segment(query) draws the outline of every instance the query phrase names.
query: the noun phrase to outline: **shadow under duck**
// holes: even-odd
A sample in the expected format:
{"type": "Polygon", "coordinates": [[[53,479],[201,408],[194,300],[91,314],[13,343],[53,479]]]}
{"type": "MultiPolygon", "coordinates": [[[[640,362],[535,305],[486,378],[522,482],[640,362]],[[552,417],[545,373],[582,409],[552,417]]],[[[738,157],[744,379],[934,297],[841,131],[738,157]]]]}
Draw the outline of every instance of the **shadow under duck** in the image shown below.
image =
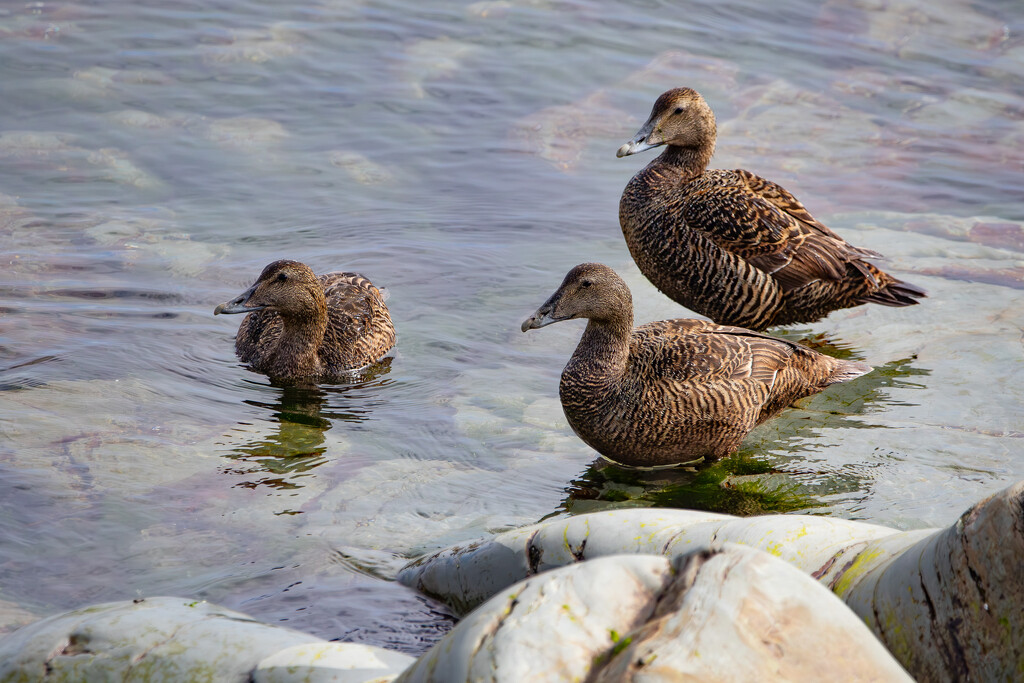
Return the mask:
{"type": "Polygon", "coordinates": [[[870,303],[899,307],[916,304],[925,291],[888,275],[864,259],[882,257],[879,253],[851,245],[811,215],[799,200],[779,185],[745,170],[706,170],[715,146],[717,132],[714,114],[700,94],[689,88],[677,88],[663,93],[655,103],[649,118],[632,140],[618,149],[619,158],[664,145],[665,151],[631,179],[620,198],[620,224],[631,254],[643,274],[661,291],[680,304],[719,323],[763,330],[770,326],[817,321],[834,310],[870,303]]]}
{"type": "Polygon", "coordinates": [[[334,272],[317,277],[306,264],[290,260],[278,260],[266,266],[253,286],[237,297],[216,307],[213,314],[248,313],[240,325],[235,344],[236,355],[254,370],[280,380],[312,379],[325,380],[342,377],[349,371],[364,367],[378,360],[395,345],[395,332],[382,294],[368,279],[356,273],[334,272]]]}
{"type": "Polygon", "coordinates": [[[633,302],[628,286],[609,266],[588,262],[571,269],[558,289],[522,326],[523,332],[565,320],[584,318],[589,320],[578,346],[561,374],[560,398],[568,423],[580,438],[610,461],[631,467],[661,467],[728,455],[736,450],[745,436],[754,428],[795,401],[871,371],[870,365],[831,358],[792,342],[744,329],[695,319],[681,319],[652,322],[633,329],[633,302]]]}

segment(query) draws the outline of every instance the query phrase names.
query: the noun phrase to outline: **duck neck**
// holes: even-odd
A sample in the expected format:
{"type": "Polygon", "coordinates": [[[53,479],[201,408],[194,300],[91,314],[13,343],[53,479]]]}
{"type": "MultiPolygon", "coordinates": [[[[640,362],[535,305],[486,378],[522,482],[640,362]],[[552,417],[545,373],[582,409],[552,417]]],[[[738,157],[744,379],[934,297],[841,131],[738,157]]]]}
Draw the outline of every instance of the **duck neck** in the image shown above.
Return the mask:
{"type": "Polygon", "coordinates": [[[664,151],[657,159],[659,164],[674,167],[687,181],[701,175],[706,170],[714,150],[714,143],[695,146],[684,146],[667,145],[664,151]]]}
{"type": "Polygon", "coordinates": [[[579,368],[585,367],[591,376],[614,378],[622,375],[626,369],[629,357],[629,345],[632,328],[632,310],[622,315],[607,319],[590,319],[571,362],[579,368]]]}
{"type": "Polygon", "coordinates": [[[273,364],[281,375],[318,375],[320,366],[319,351],[326,332],[328,319],[325,301],[322,296],[315,307],[300,314],[281,314],[283,328],[277,345],[273,353],[273,364]]]}

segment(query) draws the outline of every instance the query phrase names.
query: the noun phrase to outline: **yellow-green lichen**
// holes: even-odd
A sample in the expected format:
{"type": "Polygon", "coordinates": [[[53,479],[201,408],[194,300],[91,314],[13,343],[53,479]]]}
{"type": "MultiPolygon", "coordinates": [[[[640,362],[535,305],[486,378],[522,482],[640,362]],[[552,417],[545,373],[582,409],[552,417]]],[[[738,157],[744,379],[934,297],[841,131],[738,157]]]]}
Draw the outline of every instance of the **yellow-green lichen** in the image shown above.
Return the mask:
{"type": "Polygon", "coordinates": [[[860,552],[854,559],[848,568],[843,571],[841,577],[833,590],[838,596],[842,597],[854,584],[856,580],[875,566],[875,560],[885,555],[886,551],[881,548],[876,548],[872,549],[868,548],[860,552]]]}

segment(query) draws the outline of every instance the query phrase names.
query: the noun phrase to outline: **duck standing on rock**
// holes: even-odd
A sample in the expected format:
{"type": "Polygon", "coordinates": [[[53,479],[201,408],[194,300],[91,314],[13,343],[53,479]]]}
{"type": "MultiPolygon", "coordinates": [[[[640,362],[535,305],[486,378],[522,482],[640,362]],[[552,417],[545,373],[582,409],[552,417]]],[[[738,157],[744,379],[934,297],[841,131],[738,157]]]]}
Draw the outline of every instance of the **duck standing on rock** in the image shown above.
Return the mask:
{"type": "Polygon", "coordinates": [[[568,422],[578,436],[607,459],[626,466],[647,468],[668,466],[728,455],[737,449],[744,437],[754,428],[795,401],[871,371],[870,365],[831,358],[794,343],[741,328],[690,319],[651,322],[634,329],[632,299],[627,284],[608,266],[590,262],[571,269],[558,289],[522,326],[523,332],[564,320],[588,318],[587,328],[561,376],[560,398],[568,422]]]}
{"type": "Polygon", "coordinates": [[[290,260],[278,260],[266,266],[253,286],[237,297],[216,307],[213,314],[248,313],[240,325],[235,346],[237,356],[256,370],[276,380],[294,380],[303,379],[327,381],[377,361],[395,345],[395,332],[382,294],[368,279],[356,273],[334,272],[317,277],[306,264],[290,260]]]}
{"type": "Polygon", "coordinates": [[[835,310],[872,302],[892,307],[914,305],[926,292],[889,275],[863,259],[882,257],[874,251],[852,246],[812,216],[798,200],[784,188],[745,170],[706,170],[715,146],[717,132],[714,114],[700,94],[689,88],[676,88],[659,96],[648,120],[632,140],[618,149],[619,158],[664,145],[665,151],[629,181],[620,200],[620,224],[630,251],[641,272],[660,290],[678,303],[719,323],[763,330],[770,326],[817,321],[835,310]]]}

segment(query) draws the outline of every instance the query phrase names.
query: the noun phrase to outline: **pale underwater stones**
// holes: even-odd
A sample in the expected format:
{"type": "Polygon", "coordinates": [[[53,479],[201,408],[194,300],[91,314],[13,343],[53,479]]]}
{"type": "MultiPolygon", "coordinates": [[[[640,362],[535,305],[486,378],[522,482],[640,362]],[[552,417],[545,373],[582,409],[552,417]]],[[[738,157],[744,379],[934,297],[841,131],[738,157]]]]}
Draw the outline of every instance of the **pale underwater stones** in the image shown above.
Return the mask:
{"type": "Polygon", "coordinates": [[[297,52],[302,40],[300,32],[290,25],[283,23],[277,23],[261,28],[254,29],[246,28],[238,28],[229,30],[223,42],[216,44],[201,45],[205,62],[212,64],[248,63],[259,64],[292,56],[297,52]]]}
{"type": "Polygon", "coordinates": [[[99,222],[84,230],[85,234],[102,246],[119,248],[121,256],[126,265],[148,269],[159,268],[179,277],[195,277],[204,273],[210,264],[226,256],[230,250],[227,246],[192,240],[190,234],[179,231],[176,216],[170,211],[144,209],[140,211],[128,211],[99,218],[99,222]]]}
{"type": "Polygon", "coordinates": [[[738,116],[719,122],[716,154],[712,161],[713,168],[744,168],[780,184],[801,199],[816,217],[822,218],[829,201],[852,206],[862,205],[880,183],[886,184],[901,178],[913,170],[901,151],[905,135],[893,128],[880,125],[859,111],[842,105],[832,96],[808,90],[780,79],[766,85],[749,88],[732,98],[742,102],[738,116]],[[854,185],[849,178],[860,178],[866,185],[854,185]],[[790,180],[782,174],[790,174],[795,180],[790,180]]]}
{"type": "Polygon", "coordinates": [[[158,189],[163,187],[163,182],[134,164],[125,152],[112,148],[103,148],[91,152],[87,157],[88,162],[104,171],[104,176],[99,179],[126,185],[130,185],[140,189],[158,189]]]}
{"type": "MultiPolygon", "coordinates": [[[[1000,274],[1010,273],[1019,268],[1024,250],[1024,224],[992,216],[962,217],[934,214],[903,214],[883,212],[855,214],[859,228],[871,228],[872,224],[898,227],[904,232],[915,233],[912,239],[904,238],[899,240],[907,245],[903,254],[894,253],[905,273],[931,275],[953,280],[961,280],[993,284],[1013,284],[1000,281],[1000,274]],[[915,265],[912,269],[907,267],[911,262],[915,265]]],[[[962,322],[971,314],[1000,315],[999,307],[1008,303],[995,296],[987,296],[973,303],[971,311],[959,315],[962,322]]],[[[972,297],[961,291],[944,294],[943,300],[932,305],[960,304],[972,297]]],[[[966,324],[960,332],[977,333],[986,329],[982,326],[966,324]]],[[[934,335],[943,331],[938,325],[934,335]]]]}
{"type": "Polygon", "coordinates": [[[861,617],[913,676],[931,680],[967,679],[1011,680],[1024,661],[1024,576],[1019,559],[1024,553],[1024,486],[1022,482],[976,504],[947,529],[900,532],[883,527],[824,517],[768,516],[743,519],[697,512],[660,510],[624,510],[604,512],[548,522],[501,534],[495,538],[452,547],[408,565],[397,579],[463,611],[504,590],[515,581],[568,564],[623,552],[674,556],[717,547],[722,542],[740,543],[771,552],[827,585],[861,617]]]}
{"type": "Polygon", "coordinates": [[[61,162],[66,155],[86,151],[74,144],[78,141],[78,136],[69,133],[46,131],[17,131],[11,130],[0,133],[0,159],[9,163],[22,164],[32,167],[49,165],[55,161],[61,162]]]}
{"type": "Polygon", "coordinates": [[[1008,85],[1016,83],[1024,71],[1024,44],[1018,42],[1014,44],[1010,44],[986,66],[981,68],[982,73],[1003,82],[1008,85]]]}
{"type": "Polygon", "coordinates": [[[977,139],[979,143],[987,140],[990,136],[986,124],[994,120],[1004,120],[1014,116],[1014,112],[1019,105],[1020,98],[1010,93],[965,88],[950,92],[947,97],[941,98],[929,97],[923,105],[907,113],[907,118],[915,122],[917,132],[934,131],[937,140],[948,142],[949,131],[953,130],[960,131],[957,140],[966,135],[977,139]]]}
{"type": "Polygon", "coordinates": [[[844,10],[859,12],[864,25],[864,37],[888,51],[904,59],[948,59],[952,48],[975,54],[991,50],[1003,42],[1007,36],[1007,28],[995,18],[977,11],[971,2],[945,2],[941,6],[921,0],[856,0],[852,3],[847,0],[837,3],[833,1],[825,5],[826,10],[830,5],[842,6],[844,10]]]}
{"type": "Polygon", "coordinates": [[[19,418],[7,422],[0,438],[0,446],[10,448],[10,454],[4,461],[12,467],[30,469],[43,468],[50,471],[53,484],[67,475],[66,490],[77,491],[117,487],[117,476],[124,476],[137,483],[157,485],[169,483],[209,469],[208,455],[195,452],[191,444],[215,429],[196,426],[196,421],[167,415],[163,396],[144,380],[135,378],[116,380],[53,381],[25,392],[0,392],[0,411],[19,418]],[[157,429],[165,439],[184,445],[181,452],[151,441],[147,432],[157,429]],[[142,452],[152,452],[152,459],[140,458],[142,452]]]}
{"type": "Polygon", "coordinates": [[[515,122],[509,135],[523,150],[536,155],[563,171],[572,171],[578,166],[586,149],[595,143],[595,138],[613,139],[634,120],[629,114],[609,104],[607,92],[599,90],[576,102],[548,107],[515,122]]]}
{"type": "Polygon", "coordinates": [[[508,0],[483,0],[469,5],[464,9],[469,16],[483,19],[492,18],[504,18],[508,12],[517,6],[508,0]]]}
{"type": "Polygon", "coordinates": [[[362,185],[386,184],[394,182],[394,174],[384,166],[357,152],[345,150],[334,150],[327,153],[331,164],[344,170],[347,175],[354,181],[362,185]]]}
{"type": "Polygon", "coordinates": [[[421,99],[427,96],[426,89],[432,81],[452,77],[465,67],[465,62],[480,52],[482,48],[478,45],[445,36],[437,38],[419,40],[406,45],[396,69],[396,79],[410,87],[412,96],[421,99]]]}
{"type": "Polygon", "coordinates": [[[162,181],[135,165],[124,151],[112,148],[90,149],[78,145],[80,138],[72,134],[42,131],[8,131],[0,134],[0,158],[15,168],[29,173],[41,171],[50,173],[52,177],[79,182],[112,182],[144,189],[155,189],[163,186],[162,181]]]}
{"type": "Polygon", "coordinates": [[[176,82],[175,78],[161,71],[149,69],[135,69],[129,70],[96,66],[74,72],[71,78],[54,79],[50,81],[50,87],[66,94],[74,100],[109,100],[115,97],[130,97],[134,99],[139,87],[146,88],[157,86],[164,86],[176,82]]]}
{"type": "Polygon", "coordinates": [[[161,71],[153,69],[138,69],[128,70],[96,66],[74,72],[73,77],[76,81],[93,85],[104,90],[112,90],[121,85],[165,85],[175,82],[174,78],[161,71]]]}
{"type": "Polygon", "coordinates": [[[108,118],[113,122],[123,127],[156,131],[170,130],[184,126],[188,122],[188,117],[168,117],[134,109],[126,109],[111,113],[108,118]]]}
{"type": "MultiPolygon", "coordinates": [[[[658,54],[649,63],[620,80],[611,90],[618,96],[629,95],[635,100],[630,108],[637,116],[650,106],[650,102],[671,85],[689,85],[698,89],[706,98],[719,104],[716,113],[721,118],[723,114],[721,103],[729,100],[739,89],[738,79],[740,70],[733,62],[680,50],[670,50],[658,54]]],[[[628,120],[622,120],[620,136],[623,140],[632,134],[631,126],[637,117],[633,116],[628,120]]]]}
{"type": "Polygon", "coordinates": [[[467,617],[396,680],[404,683],[441,682],[468,680],[514,681],[805,680],[909,680],[905,673],[856,617],[822,587],[794,568],[762,552],[731,545],[719,551],[693,553],[670,560],[652,556],[612,556],[562,568],[530,578],[499,593],[467,617]]]}
{"type": "Polygon", "coordinates": [[[411,657],[363,645],[333,643],[289,629],[260,623],[244,614],[198,601],[167,596],[92,606],[39,621],[0,640],[0,681],[160,680],[197,680],[278,682],[312,680],[340,680],[355,683],[389,680],[413,661],[411,657]],[[338,671],[338,678],[326,678],[325,669],[338,671]]]}
{"type": "Polygon", "coordinates": [[[282,124],[272,120],[254,117],[229,117],[210,121],[204,133],[204,137],[219,147],[229,150],[257,153],[275,149],[290,135],[282,124]]]}
{"type": "Polygon", "coordinates": [[[347,471],[332,487],[308,503],[302,516],[303,533],[320,536],[334,547],[358,547],[374,549],[405,548],[422,548],[466,535],[468,529],[483,533],[528,523],[527,513],[509,509],[508,501],[494,495],[483,500],[477,493],[479,489],[500,486],[511,477],[494,472],[492,481],[488,483],[476,468],[447,461],[405,458],[373,462],[353,458],[343,465],[347,471]]]}
{"type": "MultiPolygon", "coordinates": [[[[0,236],[7,237],[16,234],[27,237],[26,229],[31,222],[35,220],[34,215],[27,209],[21,206],[16,198],[0,192],[0,236]]],[[[13,249],[13,245],[5,245],[7,250],[13,249]]]]}

